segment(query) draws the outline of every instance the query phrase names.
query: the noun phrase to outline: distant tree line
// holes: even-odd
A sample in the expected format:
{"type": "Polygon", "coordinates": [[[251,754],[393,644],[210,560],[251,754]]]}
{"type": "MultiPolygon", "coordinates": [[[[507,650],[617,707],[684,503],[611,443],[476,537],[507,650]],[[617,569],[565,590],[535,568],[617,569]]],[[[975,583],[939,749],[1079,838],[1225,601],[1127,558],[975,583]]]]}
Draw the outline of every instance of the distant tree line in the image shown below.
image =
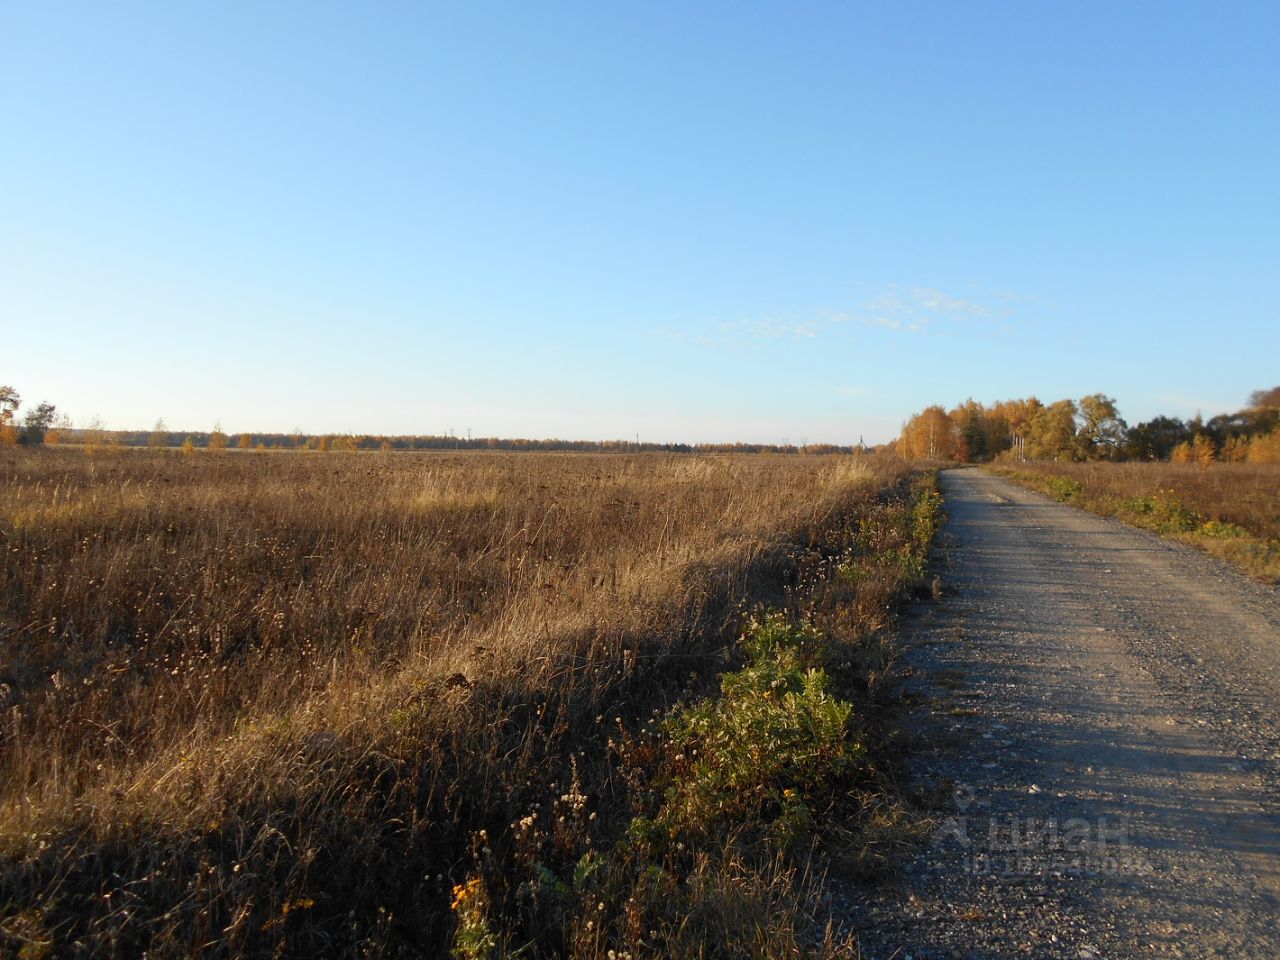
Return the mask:
{"type": "Polygon", "coordinates": [[[23,444],[82,444],[89,447],[126,447],[177,448],[189,453],[197,449],[222,450],[230,448],[329,451],[482,450],[527,451],[721,453],[769,453],[814,455],[853,452],[863,445],[839,445],[823,443],[779,444],[739,443],[667,443],[618,440],[601,441],[457,436],[451,433],[439,435],[375,435],[284,433],[241,433],[230,436],[218,423],[208,432],[170,431],[162,418],[149,430],[108,430],[96,420],[83,427],[74,427],[68,417],[58,417],[54,406],[45,402],[29,411],[21,422],[15,417],[22,401],[12,387],[0,387],[0,442],[23,444]]]}
{"type": "Polygon", "coordinates": [[[625,440],[583,440],[468,437],[449,435],[385,435],[363,434],[247,433],[229,435],[218,429],[209,432],[165,431],[112,431],[120,444],[126,446],[180,446],[188,441],[197,448],[284,449],[321,451],[393,450],[476,450],[609,452],[740,453],[824,454],[853,452],[857,446],[820,443],[799,444],[638,442],[625,440]]]}
{"type": "Polygon", "coordinates": [[[995,460],[1160,460],[1207,465],[1214,462],[1280,463],[1280,387],[1254,392],[1243,409],[1205,421],[1198,415],[1188,421],[1162,415],[1130,427],[1120,415],[1114,399],[1098,392],[1077,400],[1065,399],[1046,404],[1034,397],[985,405],[970,399],[950,410],[935,404],[910,417],[892,448],[906,458],[973,462],[995,460]]]}

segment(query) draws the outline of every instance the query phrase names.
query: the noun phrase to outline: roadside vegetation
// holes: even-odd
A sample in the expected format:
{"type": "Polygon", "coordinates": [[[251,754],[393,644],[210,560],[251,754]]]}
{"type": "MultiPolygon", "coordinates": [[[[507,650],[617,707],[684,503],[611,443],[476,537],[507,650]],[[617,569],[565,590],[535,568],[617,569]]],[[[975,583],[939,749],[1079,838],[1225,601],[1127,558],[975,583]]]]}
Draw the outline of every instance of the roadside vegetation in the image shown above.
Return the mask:
{"type": "Polygon", "coordinates": [[[877,724],[892,668],[894,605],[920,586],[940,504],[931,477],[892,457],[370,453],[299,456],[266,451],[132,450],[90,445],[0,452],[0,951],[23,956],[250,956],[822,956],[848,949],[821,924],[813,877],[822,864],[874,872],[914,829],[894,789],[894,759],[877,724]]]}
{"type": "Polygon", "coordinates": [[[1199,466],[1141,463],[1045,464],[1028,463],[1012,466],[994,466],[994,472],[1063,501],[1190,543],[1205,551],[1235,563],[1250,574],[1273,583],[1280,582],[1280,465],[1216,464],[1210,469],[1199,466]]]}

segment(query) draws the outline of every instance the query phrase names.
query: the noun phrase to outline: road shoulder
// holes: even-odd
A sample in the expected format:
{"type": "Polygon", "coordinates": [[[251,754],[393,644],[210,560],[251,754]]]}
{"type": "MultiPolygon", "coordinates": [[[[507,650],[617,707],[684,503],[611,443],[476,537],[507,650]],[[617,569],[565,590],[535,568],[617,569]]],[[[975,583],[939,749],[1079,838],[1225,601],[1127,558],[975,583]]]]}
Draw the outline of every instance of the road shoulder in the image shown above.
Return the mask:
{"type": "MultiPolygon", "coordinates": [[[[868,957],[1280,956],[1275,879],[1279,835],[1261,771],[1243,767],[1236,752],[1137,652],[1136,636],[1158,645],[1163,639],[1150,623],[1165,608],[1156,601],[1143,617],[1125,619],[1126,604],[1152,601],[1141,573],[1115,578],[1116,567],[1144,564],[1143,542],[1113,542],[1089,515],[1083,529],[1061,505],[1024,499],[1001,481],[968,470],[947,477],[949,524],[941,577],[950,586],[942,603],[907,620],[904,632],[903,732],[910,745],[910,774],[920,791],[938,794],[937,829],[902,869],[898,883],[869,900],[850,889],[837,890],[868,957]]],[[[1175,622],[1186,613],[1170,602],[1175,622]]]]}

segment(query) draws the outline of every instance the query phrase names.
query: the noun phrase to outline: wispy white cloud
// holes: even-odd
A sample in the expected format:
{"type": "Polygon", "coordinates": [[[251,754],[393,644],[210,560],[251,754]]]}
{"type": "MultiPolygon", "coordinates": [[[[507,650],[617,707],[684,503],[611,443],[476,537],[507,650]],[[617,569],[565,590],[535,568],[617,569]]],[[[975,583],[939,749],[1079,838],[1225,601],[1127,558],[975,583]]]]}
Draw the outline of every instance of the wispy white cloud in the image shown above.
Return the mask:
{"type": "Polygon", "coordinates": [[[706,333],[684,328],[668,323],[663,323],[654,328],[652,332],[658,337],[680,343],[691,343],[703,346],[714,346],[716,341],[714,337],[706,333]]]}
{"type": "Polygon", "coordinates": [[[897,330],[903,328],[903,321],[899,318],[879,315],[862,318],[862,322],[866,325],[871,326],[877,326],[893,330],[897,330]]]}
{"type": "Polygon", "coordinates": [[[953,295],[936,288],[921,286],[888,285],[853,308],[818,310],[795,316],[776,315],[711,322],[687,328],[661,327],[657,333],[668,338],[709,347],[747,347],[769,342],[798,342],[817,341],[846,327],[861,326],[908,334],[923,335],[960,324],[978,325],[985,336],[1003,335],[1012,331],[1013,303],[1030,299],[1003,291],[991,294],[992,304],[953,295]]]}
{"type": "Polygon", "coordinates": [[[983,304],[951,296],[935,289],[916,287],[909,291],[910,300],[924,309],[930,311],[981,317],[988,316],[991,312],[990,308],[983,304]]]}
{"type": "Polygon", "coordinates": [[[907,306],[904,300],[896,291],[891,289],[884,292],[862,304],[862,310],[879,311],[894,313],[904,310],[907,306]]]}
{"type": "Polygon", "coordinates": [[[819,332],[819,324],[814,321],[797,321],[773,318],[727,321],[719,324],[719,330],[726,336],[752,340],[797,338],[802,339],[811,339],[817,337],[819,332]]]}
{"type": "Polygon", "coordinates": [[[989,298],[993,303],[957,296],[933,287],[895,285],[887,286],[844,315],[848,320],[865,326],[912,333],[921,333],[947,325],[963,323],[976,324],[986,327],[1003,321],[998,332],[1007,332],[1015,303],[1029,299],[1006,291],[993,292],[989,298]]]}

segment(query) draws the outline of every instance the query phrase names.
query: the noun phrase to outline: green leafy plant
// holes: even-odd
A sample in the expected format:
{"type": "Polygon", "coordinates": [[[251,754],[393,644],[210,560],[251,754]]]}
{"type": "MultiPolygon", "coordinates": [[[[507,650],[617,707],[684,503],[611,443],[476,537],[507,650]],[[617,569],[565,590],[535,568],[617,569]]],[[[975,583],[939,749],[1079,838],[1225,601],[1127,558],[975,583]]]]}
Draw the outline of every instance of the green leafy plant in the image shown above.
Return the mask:
{"type": "Polygon", "coordinates": [[[722,676],[722,698],[695,703],[669,718],[666,724],[675,766],[660,810],[651,823],[636,824],[636,831],[673,838],[708,834],[718,826],[754,818],[775,826],[774,837],[785,844],[808,833],[816,806],[829,806],[842,787],[866,768],[866,749],[851,727],[854,705],[833,695],[828,673],[820,666],[825,645],[822,635],[810,625],[790,623],[781,613],[771,613],[750,623],[742,642],[749,661],[742,669],[722,676]]]}
{"type": "Polygon", "coordinates": [[[1226,521],[1208,520],[1202,524],[1198,532],[1207,536],[1230,539],[1241,539],[1249,536],[1248,531],[1240,525],[1226,521]]]}
{"type": "Polygon", "coordinates": [[[1201,528],[1203,521],[1200,516],[1173,497],[1172,491],[1160,491],[1153,495],[1141,496],[1122,501],[1120,510],[1137,516],[1144,525],[1161,532],[1191,532],[1201,528]]]}
{"type": "Polygon", "coordinates": [[[457,960],[485,960],[496,955],[498,940],[489,923],[490,900],[483,879],[474,877],[454,887],[451,907],[457,919],[457,929],[451,955],[457,960]]]}

